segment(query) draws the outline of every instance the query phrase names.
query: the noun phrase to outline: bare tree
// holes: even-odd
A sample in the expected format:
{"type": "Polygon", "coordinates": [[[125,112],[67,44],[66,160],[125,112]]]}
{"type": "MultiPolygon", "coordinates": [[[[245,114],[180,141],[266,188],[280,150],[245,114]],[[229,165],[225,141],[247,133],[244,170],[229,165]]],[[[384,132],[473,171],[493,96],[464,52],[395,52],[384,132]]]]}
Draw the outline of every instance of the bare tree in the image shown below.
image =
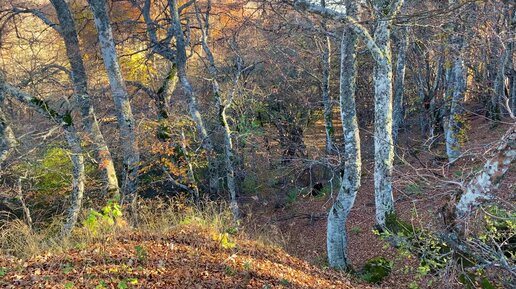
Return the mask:
{"type": "Polygon", "coordinates": [[[131,206],[132,221],[136,222],[136,195],[137,191],[139,162],[140,158],[136,133],[136,126],[131,107],[130,101],[125,82],[121,73],[120,67],[113,37],[106,1],[102,0],[89,0],[90,7],[93,13],[104,64],[108,77],[111,89],[111,93],[115,106],[120,134],[120,145],[123,151],[123,177],[122,190],[123,200],[128,202],[131,206]]]}

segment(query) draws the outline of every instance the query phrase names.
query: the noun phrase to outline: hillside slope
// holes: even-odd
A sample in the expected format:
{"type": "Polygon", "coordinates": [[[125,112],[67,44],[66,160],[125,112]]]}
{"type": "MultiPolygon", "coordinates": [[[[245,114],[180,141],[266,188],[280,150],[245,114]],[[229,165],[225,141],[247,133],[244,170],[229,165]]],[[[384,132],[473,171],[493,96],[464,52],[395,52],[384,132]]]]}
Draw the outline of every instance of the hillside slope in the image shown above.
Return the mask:
{"type": "Polygon", "coordinates": [[[207,229],[189,225],[181,225],[164,234],[156,234],[137,232],[129,232],[114,240],[108,239],[86,247],[70,250],[66,254],[38,256],[25,261],[9,259],[0,259],[2,269],[0,283],[1,288],[315,288],[366,288],[365,286],[352,284],[343,273],[317,268],[297,258],[290,256],[280,249],[262,245],[252,241],[234,238],[228,235],[219,235],[207,229]]]}

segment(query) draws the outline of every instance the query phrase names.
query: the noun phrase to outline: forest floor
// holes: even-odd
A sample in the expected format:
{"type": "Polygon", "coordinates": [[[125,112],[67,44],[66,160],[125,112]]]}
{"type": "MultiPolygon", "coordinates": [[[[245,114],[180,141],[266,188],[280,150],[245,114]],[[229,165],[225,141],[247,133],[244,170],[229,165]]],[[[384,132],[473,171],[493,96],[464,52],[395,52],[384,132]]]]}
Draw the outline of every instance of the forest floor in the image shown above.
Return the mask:
{"type": "Polygon", "coordinates": [[[0,259],[0,288],[119,288],[214,288],[309,288],[313,289],[326,288],[368,288],[368,286],[349,281],[350,277],[341,272],[320,268],[300,259],[289,255],[279,248],[219,233],[206,227],[189,224],[177,226],[167,232],[155,233],[136,231],[130,231],[120,234],[112,239],[108,238],[101,241],[87,244],[83,247],[66,251],[65,254],[52,254],[48,253],[24,260],[10,259],[0,259]]]}
{"type": "MultiPolygon", "coordinates": [[[[478,112],[480,108],[473,108],[467,114],[467,138],[464,144],[465,150],[463,158],[451,166],[446,164],[445,150],[442,138],[438,138],[431,148],[428,143],[423,142],[417,121],[407,122],[407,129],[400,134],[400,145],[395,156],[394,187],[394,195],[397,213],[403,220],[411,223],[416,227],[428,229],[435,232],[444,228],[442,210],[458,187],[451,185],[446,181],[466,182],[481,168],[489,156],[489,152],[508,128],[508,123],[501,122],[495,126],[478,112]]],[[[375,221],[374,187],[373,174],[374,166],[373,127],[361,127],[362,155],[363,169],[361,187],[348,221],[349,255],[354,269],[358,270],[370,259],[381,256],[394,262],[393,272],[377,287],[388,288],[408,288],[409,284],[416,282],[422,288],[437,288],[439,281],[454,280],[453,276],[436,276],[433,285],[428,283],[429,276],[421,278],[417,275],[418,261],[413,257],[402,257],[399,252],[372,232],[375,221]]],[[[327,266],[326,243],[326,217],[334,196],[339,192],[336,186],[332,194],[314,197],[302,195],[283,206],[277,206],[277,195],[285,192],[271,192],[267,194],[259,194],[248,205],[253,213],[250,226],[275,227],[288,253],[320,266],[327,266]]],[[[315,160],[324,153],[324,127],[322,121],[318,121],[315,126],[306,131],[305,137],[309,158],[315,160]]],[[[513,169],[507,175],[500,187],[495,193],[496,197],[509,202],[515,203],[516,173],[513,169]]],[[[341,130],[339,122],[334,120],[335,131],[341,130]]],[[[446,284],[451,289],[454,284],[446,284]]]]}

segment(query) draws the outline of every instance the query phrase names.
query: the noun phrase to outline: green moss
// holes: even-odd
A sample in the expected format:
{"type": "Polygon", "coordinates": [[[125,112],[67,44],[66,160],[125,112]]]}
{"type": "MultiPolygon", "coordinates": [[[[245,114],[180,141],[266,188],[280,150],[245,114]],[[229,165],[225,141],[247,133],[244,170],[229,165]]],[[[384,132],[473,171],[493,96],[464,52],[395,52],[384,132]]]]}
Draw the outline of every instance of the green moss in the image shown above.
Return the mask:
{"type": "Polygon", "coordinates": [[[73,124],[73,122],[72,117],[70,112],[68,112],[64,115],[63,120],[67,126],[69,126],[73,124]]]}
{"type": "Polygon", "coordinates": [[[367,261],[364,266],[359,275],[361,279],[371,283],[379,283],[387,277],[391,273],[393,265],[393,262],[388,260],[383,257],[376,257],[367,261]]]}

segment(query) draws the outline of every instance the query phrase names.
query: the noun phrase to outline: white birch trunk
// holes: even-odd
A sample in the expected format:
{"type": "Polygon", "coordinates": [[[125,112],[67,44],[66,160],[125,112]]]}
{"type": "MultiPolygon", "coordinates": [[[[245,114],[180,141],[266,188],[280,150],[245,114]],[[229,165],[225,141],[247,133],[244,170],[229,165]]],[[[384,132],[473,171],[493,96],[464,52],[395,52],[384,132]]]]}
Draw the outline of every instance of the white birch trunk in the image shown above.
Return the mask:
{"type": "Polygon", "coordinates": [[[103,0],[88,0],[91,9],[93,13],[104,64],[108,77],[112,95],[114,101],[120,133],[120,145],[123,151],[123,171],[124,177],[122,185],[123,200],[131,204],[132,221],[136,221],[136,195],[138,180],[139,156],[138,144],[136,136],[136,127],[126,86],[120,68],[111,26],[107,8],[107,3],[103,0]]]}

